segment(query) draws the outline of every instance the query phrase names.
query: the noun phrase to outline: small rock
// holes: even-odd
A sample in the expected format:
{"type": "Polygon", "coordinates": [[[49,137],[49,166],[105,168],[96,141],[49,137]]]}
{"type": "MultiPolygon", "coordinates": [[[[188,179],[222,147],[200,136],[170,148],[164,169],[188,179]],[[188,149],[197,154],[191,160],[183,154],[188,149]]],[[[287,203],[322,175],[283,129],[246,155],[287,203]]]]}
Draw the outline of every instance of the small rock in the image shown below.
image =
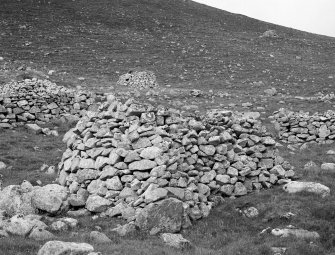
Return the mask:
{"type": "Polygon", "coordinates": [[[334,172],[335,170],[335,163],[323,163],[321,166],[321,170],[332,172],[334,172]]]}
{"type": "Polygon", "coordinates": [[[161,237],[166,244],[175,248],[182,249],[188,249],[192,248],[192,245],[189,240],[185,239],[181,234],[164,233],[160,235],[162,236],[161,237]]]}
{"type": "Polygon", "coordinates": [[[120,225],[117,227],[111,230],[117,233],[121,236],[124,236],[135,231],[136,230],[136,226],[135,226],[134,222],[129,222],[131,223],[128,223],[124,225],[120,225]]]}
{"type": "Polygon", "coordinates": [[[0,170],[4,170],[7,166],[4,162],[0,161],[0,170]]]}
{"type": "Polygon", "coordinates": [[[90,233],[90,240],[93,242],[102,244],[100,243],[108,243],[112,242],[110,238],[108,238],[105,234],[98,231],[93,231],[91,232],[90,233]]]}
{"type": "Polygon", "coordinates": [[[259,214],[258,210],[256,210],[258,209],[254,207],[250,207],[248,208],[247,208],[242,211],[243,215],[247,217],[248,218],[254,218],[258,216],[259,214]]]}
{"type": "Polygon", "coordinates": [[[31,232],[29,235],[29,238],[39,241],[49,240],[55,238],[55,236],[50,232],[43,228],[39,227],[35,227],[31,232]]]}

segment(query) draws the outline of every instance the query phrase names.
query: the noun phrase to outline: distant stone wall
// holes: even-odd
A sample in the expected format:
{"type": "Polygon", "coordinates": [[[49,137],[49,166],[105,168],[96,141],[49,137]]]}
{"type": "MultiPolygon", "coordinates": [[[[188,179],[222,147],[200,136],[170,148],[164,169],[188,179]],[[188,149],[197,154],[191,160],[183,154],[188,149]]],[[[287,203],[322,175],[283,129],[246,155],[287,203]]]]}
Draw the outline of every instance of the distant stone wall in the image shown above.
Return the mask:
{"type": "MultiPolygon", "coordinates": [[[[249,114],[238,116],[229,111],[214,111],[202,118],[182,117],[178,110],[141,104],[131,99],[124,103],[116,101],[102,104],[99,112],[89,112],[65,135],[63,141],[68,145],[59,164],[60,173],[58,179],[60,184],[69,187],[70,195],[69,204],[74,209],[84,208],[93,213],[104,213],[109,216],[120,215],[114,211],[121,205],[125,208],[131,208],[134,217],[150,204],[172,197],[179,200],[183,203],[187,220],[196,220],[207,216],[216,198],[245,195],[250,192],[270,187],[278,183],[284,183],[295,174],[289,163],[279,156],[275,146],[276,142],[272,139],[258,120],[252,118],[255,114],[249,114]]],[[[125,218],[129,219],[129,213],[125,218]]]]}
{"type": "Polygon", "coordinates": [[[274,125],[278,133],[280,139],[284,142],[293,144],[300,143],[333,143],[335,139],[335,111],[328,111],[324,113],[318,113],[311,115],[305,112],[295,112],[284,109],[280,109],[279,111],[275,112],[273,116],[275,121],[274,125]]]}
{"type": "Polygon", "coordinates": [[[54,119],[58,119],[62,117],[71,116],[79,117],[83,115],[83,111],[87,110],[94,102],[94,95],[86,91],[75,90],[59,86],[47,80],[29,79],[20,82],[12,82],[0,87],[0,128],[9,128],[14,127],[28,123],[44,123],[54,119]]]}

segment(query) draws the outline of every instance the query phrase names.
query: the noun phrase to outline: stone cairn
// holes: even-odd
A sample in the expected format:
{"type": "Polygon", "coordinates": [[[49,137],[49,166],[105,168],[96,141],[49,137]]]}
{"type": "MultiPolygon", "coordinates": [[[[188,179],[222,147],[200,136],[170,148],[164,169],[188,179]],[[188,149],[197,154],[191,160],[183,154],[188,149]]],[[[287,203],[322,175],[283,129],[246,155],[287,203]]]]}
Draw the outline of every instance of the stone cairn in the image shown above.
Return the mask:
{"type": "Polygon", "coordinates": [[[182,116],[178,110],[167,109],[162,106],[153,107],[149,104],[138,104],[131,98],[124,103],[114,100],[101,104],[98,112],[87,112],[87,115],[80,119],[76,126],[65,134],[63,141],[68,145],[58,166],[59,170],[58,183],[69,188],[70,196],[68,202],[73,211],[78,210],[94,213],[101,213],[107,216],[119,215],[120,206],[128,212],[121,216],[130,221],[154,204],[173,199],[179,201],[183,207],[184,220],[183,227],[187,226],[186,222],[206,217],[214,204],[223,197],[233,197],[245,195],[249,192],[271,187],[272,185],[285,183],[295,174],[291,166],[278,153],[275,142],[269,135],[259,121],[252,118],[240,118],[229,111],[218,111],[199,118],[182,116]]]}
{"type": "Polygon", "coordinates": [[[284,142],[293,144],[304,143],[321,143],[319,144],[328,143],[333,143],[335,139],[335,111],[330,110],[326,112],[322,113],[316,113],[310,116],[308,112],[293,112],[283,108],[273,114],[275,128],[278,132],[279,138],[284,142]]]}
{"type": "Polygon", "coordinates": [[[145,89],[157,87],[158,85],[155,74],[151,71],[129,71],[129,72],[120,76],[118,82],[117,80],[117,85],[126,86],[139,89],[145,89]]]}
{"type": "Polygon", "coordinates": [[[10,128],[29,123],[34,123],[43,124],[55,118],[80,118],[83,114],[83,110],[87,110],[89,106],[93,104],[95,99],[93,94],[85,91],[72,89],[57,85],[47,80],[41,80],[35,78],[17,82],[11,82],[0,87],[0,128],[10,128]]]}

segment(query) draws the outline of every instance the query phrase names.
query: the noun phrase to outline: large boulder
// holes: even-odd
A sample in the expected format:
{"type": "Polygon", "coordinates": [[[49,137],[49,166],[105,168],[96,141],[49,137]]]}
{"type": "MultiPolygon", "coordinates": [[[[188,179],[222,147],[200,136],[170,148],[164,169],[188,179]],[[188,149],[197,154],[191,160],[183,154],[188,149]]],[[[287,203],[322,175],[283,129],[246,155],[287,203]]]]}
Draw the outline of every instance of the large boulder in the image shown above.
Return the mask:
{"type": "Polygon", "coordinates": [[[175,198],[169,198],[155,204],[150,204],[142,210],[136,217],[135,224],[142,230],[146,231],[150,231],[154,229],[156,233],[161,232],[170,232],[174,233],[180,231],[182,227],[184,210],[183,203],[179,200],[175,198]]]}
{"type": "Polygon", "coordinates": [[[43,222],[38,219],[40,217],[32,217],[35,215],[29,215],[25,216],[21,215],[16,215],[6,222],[4,226],[4,230],[8,233],[12,235],[25,236],[29,233],[30,233],[32,229],[36,227],[36,228],[45,229],[47,228],[47,225],[43,222]]]}
{"type": "Polygon", "coordinates": [[[93,251],[94,251],[94,249],[92,245],[85,243],[64,242],[60,241],[50,241],[46,243],[45,243],[40,250],[39,250],[37,255],[63,255],[67,254],[72,255],[86,255],[93,251]]]}
{"type": "Polygon", "coordinates": [[[66,200],[68,196],[67,188],[59,185],[57,184],[48,184],[33,191],[32,199],[32,203],[34,207],[40,210],[45,211],[49,213],[54,214],[60,211],[66,200]]]}
{"type": "Polygon", "coordinates": [[[21,214],[26,215],[35,213],[35,209],[31,202],[32,194],[29,190],[25,190],[20,187],[22,186],[16,185],[10,185],[6,187],[1,191],[0,192],[0,210],[4,210],[7,215],[12,216],[16,214],[21,214]]]}
{"type": "Polygon", "coordinates": [[[330,193],[330,189],[326,186],[322,184],[313,182],[307,182],[291,181],[283,186],[283,188],[286,192],[291,193],[295,193],[304,192],[313,193],[319,195],[321,195],[321,197],[325,197],[329,195],[330,193]]]}

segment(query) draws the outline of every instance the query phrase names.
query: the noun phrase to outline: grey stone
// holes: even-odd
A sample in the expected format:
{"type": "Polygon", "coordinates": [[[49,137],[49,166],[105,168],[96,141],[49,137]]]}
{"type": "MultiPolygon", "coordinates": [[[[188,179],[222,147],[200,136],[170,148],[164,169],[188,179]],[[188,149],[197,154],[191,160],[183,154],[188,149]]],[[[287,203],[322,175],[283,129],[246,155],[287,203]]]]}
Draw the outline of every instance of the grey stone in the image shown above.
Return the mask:
{"type": "Polygon", "coordinates": [[[61,186],[57,184],[49,184],[34,190],[32,196],[32,203],[34,207],[40,210],[45,211],[49,213],[58,213],[61,208],[64,202],[67,198],[68,196],[68,192],[66,187],[61,186]]]}
{"type": "Polygon", "coordinates": [[[85,243],[64,242],[60,241],[48,241],[48,242],[44,244],[38,252],[37,255],[62,255],[66,254],[73,255],[84,255],[94,251],[94,249],[92,245],[85,243]]]}
{"type": "Polygon", "coordinates": [[[168,198],[156,204],[150,204],[143,209],[137,214],[135,223],[141,230],[149,231],[155,228],[162,232],[170,232],[174,233],[180,231],[182,226],[184,211],[183,203],[179,200],[174,198],[168,198]]]}
{"type": "Polygon", "coordinates": [[[110,200],[103,198],[97,195],[90,195],[87,200],[85,208],[91,212],[93,212],[97,213],[106,211],[106,210],[112,203],[110,200]]]}
{"type": "Polygon", "coordinates": [[[110,243],[112,242],[110,238],[108,238],[105,234],[98,231],[91,231],[90,234],[90,240],[95,243],[101,244],[106,243],[110,243]]]}
{"type": "Polygon", "coordinates": [[[157,166],[157,163],[155,161],[147,160],[149,159],[144,159],[140,161],[136,161],[129,164],[129,170],[134,171],[143,171],[151,169],[157,166]]]}

